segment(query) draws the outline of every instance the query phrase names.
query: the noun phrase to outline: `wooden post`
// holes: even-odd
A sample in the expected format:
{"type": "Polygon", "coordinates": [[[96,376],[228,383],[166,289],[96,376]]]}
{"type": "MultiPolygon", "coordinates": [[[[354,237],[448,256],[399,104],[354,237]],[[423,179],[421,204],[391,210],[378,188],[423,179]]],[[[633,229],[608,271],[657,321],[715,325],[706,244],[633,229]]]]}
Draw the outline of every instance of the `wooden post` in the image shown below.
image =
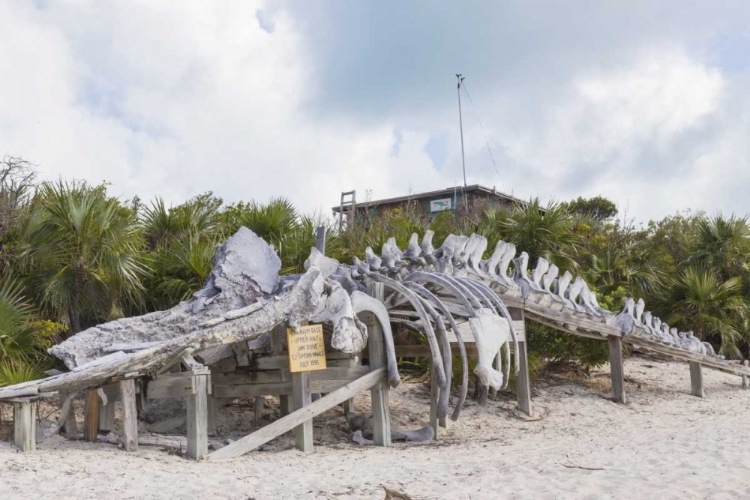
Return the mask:
{"type": "Polygon", "coordinates": [[[19,402],[13,404],[14,412],[14,445],[23,452],[36,450],[36,402],[19,402]]]}
{"type": "Polygon", "coordinates": [[[99,411],[100,401],[98,393],[96,389],[91,389],[86,391],[85,404],[84,435],[84,440],[91,442],[96,442],[97,440],[99,425],[99,411]]]}
{"type": "MultiPolygon", "coordinates": [[[[389,386],[385,379],[371,388],[371,397],[373,417],[373,440],[376,445],[387,447],[391,445],[391,433],[389,409],[389,386]]],[[[366,322],[368,328],[369,346],[369,361],[370,371],[383,367],[387,367],[387,362],[383,329],[378,319],[373,314],[367,314],[366,322]]],[[[367,286],[367,290],[370,295],[381,302],[385,301],[384,292],[384,284],[371,282],[367,286]]]]}
{"type": "MultiPolygon", "coordinates": [[[[138,447],[138,428],[137,417],[136,400],[135,383],[133,379],[119,381],[123,415],[123,435],[122,440],[126,451],[137,451],[138,447]]],[[[110,401],[107,406],[112,405],[114,408],[114,401],[110,401]]]]}
{"type": "Polygon", "coordinates": [[[438,425],[439,425],[437,413],[438,413],[438,407],[439,393],[440,391],[435,373],[434,364],[430,356],[429,366],[430,368],[430,426],[432,427],[434,435],[433,439],[438,440],[438,425]]]}
{"type": "Polygon", "coordinates": [[[257,396],[254,400],[254,422],[258,422],[262,420],[265,403],[265,396],[257,396]]]}
{"type": "Polygon", "coordinates": [[[326,241],[326,232],[327,230],[325,226],[319,226],[316,231],[316,249],[325,255],[326,241]]]}
{"type": "Polygon", "coordinates": [[[625,391],[624,378],[624,372],[622,352],[622,341],[620,337],[610,336],[608,338],[611,376],[611,381],[613,397],[613,401],[624,404],[627,402],[625,391]]]}
{"type": "MultiPolygon", "coordinates": [[[[285,323],[281,323],[270,331],[270,341],[271,351],[273,355],[279,355],[283,353],[286,336],[286,329],[287,327],[285,323]]],[[[285,416],[293,411],[292,401],[289,395],[279,395],[280,409],[280,416],[285,416]]],[[[285,373],[282,369],[282,377],[289,374],[288,369],[285,373]]]]}
{"type": "MultiPolygon", "coordinates": [[[[295,411],[299,410],[311,403],[310,372],[298,372],[291,374],[292,380],[292,398],[295,411]]],[[[294,428],[295,434],[296,448],[304,452],[309,452],[313,451],[313,422],[310,418],[294,428]]]]}
{"type": "Polygon", "coordinates": [[[531,400],[530,377],[529,373],[525,321],[523,309],[510,308],[509,311],[514,322],[514,326],[516,330],[519,342],[518,341],[519,357],[520,361],[516,378],[517,406],[518,410],[531,417],[533,412],[531,400]]]}
{"type": "Polygon", "coordinates": [[[705,397],[704,393],[702,372],[702,368],[701,363],[689,361],[691,384],[691,394],[695,396],[703,398],[705,397]]]}
{"type": "Polygon", "coordinates": [[[207,375],[194,375],[194,383],[195,393],[187,397],[187,452],[189,457],[197,460],[203,457],[207,452],[208,441],[207,434],[208,423],[207,412],[207,375]]]}
{"type": "MultiPolygon", "coordinates": [[[[326,249],[326,234],[327,230],[325,226],[319,226],[316,230],[316,248],[321,254],[325,255],[326,249]]],[[[311,401],[317,401],[322,395],[318,393],[311,394],[311,401]]]]}
{"type": "MultiPolygon", "coordinates": [[[[750,388],[750,377],[743,374],[742,379],[742,389],[746,389],[750,388]]],[[[745,359],[742,363],[743,367],[748,367],[749,361],[745,359]]]]}

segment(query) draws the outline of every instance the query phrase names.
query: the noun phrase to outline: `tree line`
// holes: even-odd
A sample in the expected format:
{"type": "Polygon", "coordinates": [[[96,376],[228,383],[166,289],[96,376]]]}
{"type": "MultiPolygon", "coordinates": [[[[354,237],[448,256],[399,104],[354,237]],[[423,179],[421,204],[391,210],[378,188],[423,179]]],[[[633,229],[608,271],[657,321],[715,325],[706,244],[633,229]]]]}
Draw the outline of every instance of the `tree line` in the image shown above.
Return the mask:
{"type": "MultiPolygon", "coordinates": [[[[619,217],[615,204],[602,197],[543,205],[536,199],[507,211],[486,206],[469,212],[443,212],[431,219],[414,205],[390,211],[371,220],[350,222],[341,232],[328,216],[302,214],[286,199],[276,197],[265,203],[253,201],[227,204],[209,191],[173,207],[161,200],[119,199],[108,193],[108,186],[78,181],[39,182],[32,164],[20,158],[6,157],[0,161],[0,386],[37,378],[55,362],[46,353],[46,348],[84,329],[106,321],[172,307],[202,287],[211,270],[215,247],[244,225],[274,246],[282,262],[282,273],[299,273],[315,241],[315,228],[328,225],[326,254],[348,264],[354,256],[362,257],[368,245],[377,253],[391,235],[403,249],[411,234],[434,230],[436,247],[449,234],[483,234],[493,247],[498,238],[512,243],[530,255],[532,265],[539,256],[585,279],[604,308],[619,310],[626,296],[643,297],[649,310],[672,325],[712,343],[719,352],[733,358],[747,357],[750,339],[750,230],[747,217],[703,214],[689,211],[639,225],[619,217]]],[[[538,324],[529,330],[531,363],[538,368],[574,367],[585,370],[607,360],[606,343],[556,333],[538,324]]]]}

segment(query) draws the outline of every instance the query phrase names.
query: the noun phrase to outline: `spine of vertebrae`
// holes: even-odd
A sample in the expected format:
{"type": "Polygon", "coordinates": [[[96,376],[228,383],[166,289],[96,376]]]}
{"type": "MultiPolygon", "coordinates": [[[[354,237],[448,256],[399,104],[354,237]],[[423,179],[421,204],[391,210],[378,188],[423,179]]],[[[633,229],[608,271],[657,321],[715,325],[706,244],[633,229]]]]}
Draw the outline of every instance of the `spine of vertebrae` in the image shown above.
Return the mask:
{"type": "Polygon", "coordinates": [[[479,310],[495,310],[505,317],[507,312],[492,303],[497,294],[520,297],[527,301],[556,311],[569,310],[586,316],[590,319],[615,326],[625,334],[634,335],[691,352],[719,358],[710,343],[699,341],[691,332],[680,332],[646,310],[643,299],[626,298],[623,310],[617,315],[601,308],[594,293],[580,276],[575,278],[568,270],[561,275],[557,266],[540,257],[531,273],[528,272],[529,256],[525,251],[518,254],[515,245],[499,240],[489,258],[481,259],[488,246],[487,238],[479,235],[463,236],[449,235],[437,250],[432,245],[433,232],[427,230],[420,245],[417,234],[412,234],[406,250],[402,251],[396,245],[395,238],[388,239],[379,258],[368,246],[364,262],[356,259],[352,271],[352,277],[372,276],[373,272],[401,282],[414,280],[415,273],[440,275],[441,279],[450,281],[464,297],[459,298],[460,302],[468,301],[479,310]]]}

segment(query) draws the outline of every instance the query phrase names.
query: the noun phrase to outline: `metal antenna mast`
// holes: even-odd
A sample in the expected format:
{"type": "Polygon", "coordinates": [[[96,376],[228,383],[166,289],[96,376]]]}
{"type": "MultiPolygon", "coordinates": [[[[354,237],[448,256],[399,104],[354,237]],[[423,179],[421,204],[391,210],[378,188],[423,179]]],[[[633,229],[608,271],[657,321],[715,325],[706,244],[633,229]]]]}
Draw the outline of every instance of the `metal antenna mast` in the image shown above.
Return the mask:
{"type": "Polygon", "coordinates": [[[460,133],[461,141],[462,161],[463,173],[464,187],[467,187],[465,164],[464,141],[463,135],[462,120],[461,102],[460,95],[461,85],[464,79],[461,73],[456,74],[457,80],[457,87],[458,101],[459,115],[460,133]]]}

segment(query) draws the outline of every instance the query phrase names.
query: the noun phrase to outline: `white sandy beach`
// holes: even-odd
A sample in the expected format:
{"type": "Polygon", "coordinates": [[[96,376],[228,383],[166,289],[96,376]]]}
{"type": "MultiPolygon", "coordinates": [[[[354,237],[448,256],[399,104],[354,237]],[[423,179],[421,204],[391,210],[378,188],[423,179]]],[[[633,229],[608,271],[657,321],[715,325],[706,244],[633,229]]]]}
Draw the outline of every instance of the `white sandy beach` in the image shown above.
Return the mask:
{"type": "MultiPolygon", "coordinates": [[[[492,401],[483,409],[470,402],[459,420],[433,444],[398,444],[389,449],[356,445],[348,441],[349,434],[340,408],[334,409],[315,421],[316,451],[306,455],[293,449],[288,435],[261,451],[222,463],[195,463],[158,449],[143,447],[136,453],[126,453],[115,446],[64,440],[57,436],[43,441],[36,452],[21,454],[6,445],[0,447],[0,499],[52,498],[57,499],[309,499],[384,498],[383,485],[416,498],[455,499],[713,499],[750,498],[750,426],[747,421],[750,393],[740,388],[740,378],[704,369],[706,400],[691,396],[687,363],[669,363],[629,358],[625,364],[629,402],[625,407],[605,399],[609,388],[608,367],[604,367],[585,382],[540,384],[534,395],[538,420],[524,421],[512,415],[513,400],[492,401]]],[[[391,394],[392,421],[406,428],[416,428],[427,422],[429,412],[426,385],[407,382],[391,394]]],[[[252,409],[234,407],[222,412],[219,428],[224,435],[236,438],[249,432],[252,409]]],[[[359,395],[356,407],[364,413],[370,397],[359,395]]]]}

